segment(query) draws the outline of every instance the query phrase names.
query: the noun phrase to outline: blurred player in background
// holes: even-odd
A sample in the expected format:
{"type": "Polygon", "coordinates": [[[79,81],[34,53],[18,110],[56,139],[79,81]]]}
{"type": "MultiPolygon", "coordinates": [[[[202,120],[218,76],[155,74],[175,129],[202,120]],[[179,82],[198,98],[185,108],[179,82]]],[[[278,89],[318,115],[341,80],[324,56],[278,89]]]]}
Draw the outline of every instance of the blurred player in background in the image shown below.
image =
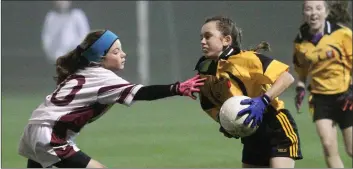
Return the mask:
{"type": "Polygon", "coordinates": [[[316,126],[317,132],[320,137],[324,152],[326,162],[328,167],[341,168],[343,165],[338,152],[337,133],[336,123],[342,132],[347,153],[352,157],[352,135],[353,113],[352,59],[352,33],[351,29],[342,25],[351,22],[351,17],[348,12],[348,1],[331,1],[330,3],[323,1],[305,1],[303,5],[303,10],[304,24],[302,25],[294,43],[295,47],[293,63],[294,63],[295,70],[298,75],[298,81],[296,89],[297,94],[295,100],[297,109],[299,110],[305,95],[306,78],[310,75],[311,79],[309,86],[310,95],[309,100],[310,110],[313,114],[313,120],[316,126]]]}
{"type": "MultiPolygon", "coordinates": [[[[200,87],[200,101],[202,109],[216,121],[219,122],[218,114],[223,103],[229,98],[233,96],[240,96],[244,95],[253,98],[249,100],[243,100],[240,104],[248,104],[249,107],[239,112],[239,116],[249,112],[248,118],[244,122],[246,126],[253,119],[252,127],[260,126],[254,134],[247,137],[241,138],[243,144],[242,161],[243,168],[252,167],[276,167],[293,168],[296,160],[302,159],[299,136],[296,124],[288,110],[284,109],[284,103],[277,97],[293,83],[294,79],[288,72],[289,66],[255,51],[262,48],[266,49],[270,48],[267,43],[262,43],[254,51],[241,49],[241,34],[240,30],[230,18],[220,16],[216,16],[207,19],[201,29],[201,43],[203,55],[197,64],[196,68],[201,76],[207,78],[204,86],[200,87]]],[[[227,137],[231,138],[233,137],[220,126],[220,131],[227,137]]]]}
{"type": "Polygon", "coordinates": [[[86,16],[84,12],[80,9],[75,8],[71,8],[71,1],[54,1],[55,9],[48,12],[46,16],[42,32],[42,42],[44,51],[50,63],[55,63],[56,59],[61,56],[74,49],[84,38],[88,34],[90,30],[88,21],[86,16]]]}
{"type": "Polygon", "coordinates": [[[56,65],[57,79],[57,87],[55,91],[46,97],[44,102],[33,111],[20,142],[19,149],[19,154],[29,159],[27,167],[32,168],[37,168],[54,166],[68,168],[99,168],[104,166],[81,151],[75,144],[74,139],[80,131],[85,125],[94,121],[103,115],[115,103],[123,104],[130,106],[134,101],[147,100],[154,100],[177,95],[186,96],[196,99],[192,92],[199,92],[199,86],[203,85],[203,79],[200,79],[198,75],[184,82],[167,85],[156,85],[146,86],[130,83],[115,74],[113,71],[124,69],[124,65],[126,60],[126,55],[122,48],[121,43],[117,35],[108,30],[102,30],[89,33],[82,43],[75,49],[65,55],[58,58],[56,65]]]}

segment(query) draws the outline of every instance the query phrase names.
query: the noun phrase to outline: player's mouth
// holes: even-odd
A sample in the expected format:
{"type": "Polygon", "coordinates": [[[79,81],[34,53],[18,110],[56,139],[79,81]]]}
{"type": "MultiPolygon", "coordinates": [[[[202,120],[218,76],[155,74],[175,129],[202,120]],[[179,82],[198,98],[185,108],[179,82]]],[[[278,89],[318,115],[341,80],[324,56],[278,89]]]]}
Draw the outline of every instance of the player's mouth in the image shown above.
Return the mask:
{"type": "Polygon", "coordinates": [[[319,19],[318,17],[311,17],[309,21],[310,24],[314,24],[318,23],[319,19]]]}

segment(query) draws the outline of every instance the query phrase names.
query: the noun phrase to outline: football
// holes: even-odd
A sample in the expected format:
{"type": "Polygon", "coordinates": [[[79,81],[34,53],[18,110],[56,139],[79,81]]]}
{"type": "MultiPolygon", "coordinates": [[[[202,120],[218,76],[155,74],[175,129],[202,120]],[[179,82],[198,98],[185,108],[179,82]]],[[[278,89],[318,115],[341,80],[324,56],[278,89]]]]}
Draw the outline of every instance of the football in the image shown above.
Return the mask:
{"type": "Polygon", "coordinates": [[[250,99],[249,97],[245,96],[233,96],[225,101],[220,109],[219,118],[221,126],[230,134],[234,136],[240,137],[244,137],[249,136],[252,134],[257,130],[258,126],[257,126],[253,128],[250,127],[253,121],[250,122],[248,126],[243,125],[243,123],[248,116],[250,114],[243,114],[245,115],[239,117],[237,116],[240,111],[248,107],[250,105],[241,105],[240,102],[245,99],[250,99]]]}

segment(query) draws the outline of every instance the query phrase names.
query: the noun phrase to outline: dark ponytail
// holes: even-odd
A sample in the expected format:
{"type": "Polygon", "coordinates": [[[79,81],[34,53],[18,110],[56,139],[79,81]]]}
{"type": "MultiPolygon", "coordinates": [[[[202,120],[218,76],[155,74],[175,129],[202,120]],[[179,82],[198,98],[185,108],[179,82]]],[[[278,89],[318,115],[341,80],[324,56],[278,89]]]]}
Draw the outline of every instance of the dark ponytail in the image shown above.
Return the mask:
{"type": "Polygon", "coordinates": [[[103,34],[105,30],[97,30],[99,31],[95,31],[88,34],[81,44],[77,46],[77,48],[69,52],[65,55],[59,57],[56,61],[56,77],[54,77],[54,81],[55,80],[57,84],[59,84],[64,81],[67,77],[75,73],[80,69],[83,69],[89,65],[89,61],[84,57],[82,56],[82,52],[83,52],[87,49],[103,34]]]}
{"type": "Polygon", "coordinates": [[[271,51],[270,44],[268,42],[264,41],[261,42],[254,48],[249,49],[252,51],[258,52],[259,50],[270,51],[271,51]]]}

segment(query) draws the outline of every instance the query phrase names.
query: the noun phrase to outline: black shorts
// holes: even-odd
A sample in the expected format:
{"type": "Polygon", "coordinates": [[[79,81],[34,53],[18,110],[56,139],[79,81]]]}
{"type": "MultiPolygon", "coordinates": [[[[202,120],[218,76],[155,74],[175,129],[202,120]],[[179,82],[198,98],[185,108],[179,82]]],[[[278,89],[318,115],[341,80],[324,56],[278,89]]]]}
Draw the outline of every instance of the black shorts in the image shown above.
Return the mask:
{"type": "Polygon", "coordinates": [[[344,111],[342,110],[343,102],[339,102],[338,99],[342,94],[328,95],[316,94],[312,94],[312,98],[311,103],[312,103],[311,107],[313,111],[313,121],[315,122],[316,120],[325,119],[330,119],[337,123],[341,129],[344,129],[352,126],[353,124],[353,111],[348,110],[344,111]]]}
{"type": "MultiPolygon", "coordinates": [[[[58,168],[86,168],[91,159],[90,157],[81,151],[78,151],[71,156],[60,161],[52,165],[58,168]]],[[[27,168],[43,168],[41,164],[34,161],[30,159],[28,159],[27,166],[27,168]]],[[[52,168],[52,166],[50,166],[46,168],[52,168]]]]}
{"type": "Polygon", "coordinates": [[[297,126],[293,118],[290,114],[288,110],[285,109],[278,111],[271,107],[268,112],[264,114],[263,121],[257,130],[254,134],[247,137],[242,138],[243,147],[242,158],[242,162],[246,164],[261,166],[269,166],[271,158],[276,157],[287,157],[291,158],[295,160],[299,160],[303,158],[301,152],[300,142],[298,130],[297,126]]]}

